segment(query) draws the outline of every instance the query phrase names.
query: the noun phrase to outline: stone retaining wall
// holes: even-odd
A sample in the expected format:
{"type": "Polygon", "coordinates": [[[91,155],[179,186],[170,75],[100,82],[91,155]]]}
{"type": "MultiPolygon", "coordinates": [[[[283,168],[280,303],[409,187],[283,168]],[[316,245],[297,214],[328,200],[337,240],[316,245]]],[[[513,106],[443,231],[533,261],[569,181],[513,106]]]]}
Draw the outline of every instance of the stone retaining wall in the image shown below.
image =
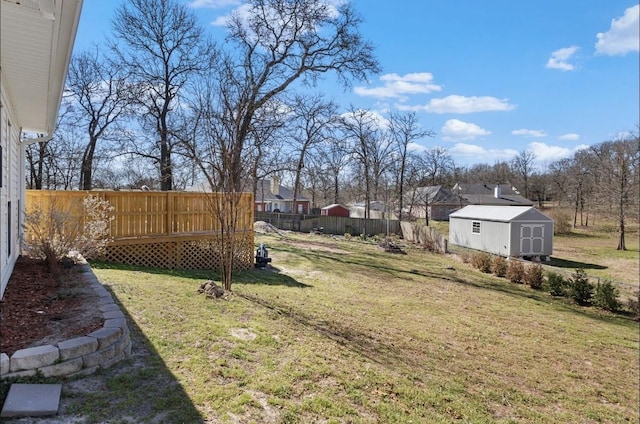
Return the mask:
{"type": "Polygon", "coordinates": [[[35,376],[38,372],[45,377],[72,377],[89,375],[101,368],[108,368],[131,355],[131,343],[129,330],[125,316],[110,294],[97,279],[88,265],[80,265],[85,267],[83,275],[98,297],[99,308],[105,321],[103,327],[85,336],[59,342],[55,345],[47,345],[24,349],[17,351],[10,357],[5,353],[0,353],[0,380],[15,377],[35,376]]]}

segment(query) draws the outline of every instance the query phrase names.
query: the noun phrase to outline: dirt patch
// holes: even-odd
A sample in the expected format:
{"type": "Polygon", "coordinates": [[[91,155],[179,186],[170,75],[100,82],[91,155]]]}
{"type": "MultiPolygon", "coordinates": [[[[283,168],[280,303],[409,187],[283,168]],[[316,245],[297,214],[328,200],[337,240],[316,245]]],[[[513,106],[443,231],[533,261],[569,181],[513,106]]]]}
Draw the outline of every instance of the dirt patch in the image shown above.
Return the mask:
{"type": "Polygon", "coordinates": [[[242,340],[249,341],[253,340],[256,338],[256,334],[247,329],[241,328],[232,328],[234,329],[230,329],[230,334],[235,337],[242,340]]]}
{"type": "Polygon", "coordinates": [[[351,252],[338,248],[333,245],[329,243],[316,242],[312,241],[298,242],[292,241],[288,241],[287,244],[297,247],[313,251],[323,251],[327,252],[338,253],[347,255],[351,252]]]}
{"type": "Polygon", "coordinates": [[[47,344],[51,344],[85,335],[102,327],[103,319],[98,307],[98,298],[77,267],[63,270],[59,277],[54,276],[48,269],[43,261],[21,256],[17,261],[0,305],[0,351],[10,356],[18,350],[47,344]]]}
{"type": "Polygon", "coordinates": [[[281,231],[277,228],[271,224],[263,221],[257,221],[255,222],[254,223],[254,230],[256,233],[263,234],[275,234],[282,235],[281,231]]]}

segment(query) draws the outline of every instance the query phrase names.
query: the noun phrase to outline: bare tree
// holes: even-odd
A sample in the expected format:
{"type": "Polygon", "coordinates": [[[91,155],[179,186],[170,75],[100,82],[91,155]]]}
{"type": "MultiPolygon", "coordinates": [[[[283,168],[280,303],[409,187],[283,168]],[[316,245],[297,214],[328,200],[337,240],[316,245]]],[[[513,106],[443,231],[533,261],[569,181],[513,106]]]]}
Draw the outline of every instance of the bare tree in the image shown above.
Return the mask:
{"type": "Polygon", "coordinates": [[[345,138],[350,144],[349,150],[360,166],[362,175],[360,175],[364,182],[365,219],[369,217],[371,200],[375,176],[373,167],[376,154],[376,147],[382,138],[380,123],[375,115],[368,110],[358,109],[351,105],[349,112],[342,116],[340,120],[341,130],[345,138]]]}
{"type": "Polygon", "coordinates": [[[70,64],[66,88],[68,94],[79,108],[74,114],[80,124],[86,128],[87,140],[82,157],[80,173],[80,190],[91,190],[93,186],[92,174],[94,167],[94,158],[98,141],[109,136],[108,132],[120,119],[125,117],[135,96],[132,84],[128,81],[120,66],[101,58],[97,48],[92,52],[83,52],[73,57],[70,64]]]}
{"type": "Polygon", "coordinates": [[[583,150],[575,153],[569,172],[571,183],[569,186],[571,188],[574,208],[574,213],[573,228],[577,227],[578,213],[580,217],[580,225],[588,226],[588,209],[593,194],[594,184],[595,159],[592,152],[583,150]]]}
{"type": "Polygon", "coordinates": [[[297,81],[313,84],[322,74],[333,71],[343,83],[348,84],[350,77],[364,79],[368,74],[379,70],[371,47],[358,33],[359,19],[350,3],[342,3],[337,9],[320,0],[256,0],[249,3],[242,14],[234,13],[228,22],[227,50],[223,52],[213,65],[210,84],[202,103],[203,131],[206,135],[198,146],[192,145],[192,155],[197,160],[212,189],[223,192],[218,207],[222,236],[219,251],[222,257],[220,270],[225,291],[231,289],[236,238],[241,194],[247,181],[246,169],[247,148],[253,134],[259,131],[256,121],[261,111],[276,104],[279,97],[292,89],[292,84],[297,81]]]}
{"type": "Polygon", "coordinates": [[[514,185],[514,174],[511,167],[507,162],[501,161],[497,161],[492,165],[481,163],[475,164],[468,168],[454,169],[454,174],[456,174],[456,179],[459,179],[464,182],[471,183],[487,182],[499,184],[509,184],[514,185]]]}
{"type": "Polygon", "coordinates": [[[445,184],[453,171],[455,164],[453,159],[446,149],[442,147],[434,147],[424,151],[422,155],[420,155],[421,163],[423,164],[426,175],[426,179],[425,183],[432,186],[445,184]]]}
{"type": "Polygon", "coordinates": [[[116,12],[113,22],[115,37],[120,43],[112,46],[118,57],[118,61],[131,75],[133,79],[140,87],[139,106],[141,110],[140,116],[148,120],[143,126],[151,130],[155,137],[153,143],[160,174],[160,185],[162,190],[172,190],[174,186],[172,153],[174,147],[178,142],[172,133],[171,122],[171,113],[178,105],[181,92],[191,77],[210,68],[214,57],[212,45],[208,41],[193,12],[185,5],[175,0],[128,0],[122,4],[116,12]]]}
{"type": "Polygon", "coordinates": [[[389,132],[396,145],[399,167],[398,171],[397,198],[397,208],[400,220],[402,219],[405,179],[408,157],[410,152],[409,148],[410,144],[420,139],[427,137],[432,137],[436,134],[431,130],[425,130],[421,129],[417,121],[415,112],[405,113],[406,114],[392,113],[389,116],[389,132]]]}
{"type": "Polygon", "coordinates": [[[293,150],[297,157],[295,161],[293,193],[293,208],[295,213],[296,203],[300,190],[300,184],[302,172],[305,166],[305,161],[311,149],[329,139],[337,121],[336,117],[337,105],[330,101],[326,101],[321,95],[309,96],[301,96],[299,95],[295,97],[293,104],[293,118],[290,124],[291,129],[290,138],[292,145],[290,146],[293,150]]]}
{"type": "Polygon", "coordinates": [[[533,172],[533,161],[535,160],[536,156],[532,151],[528,150],[524,150],[515,156],[512,160],[512,169],[522,178],[524,191],[523,190],[523,194],[525,198],[529,198],[529,179],[533,172]]]}
{"type": "Polygon", "coordinates": [[[68,98],[63,98],[60,114],[57,121],[53,139],[46,141],[30,144],[25,147],[26,169],[26,184],[29,189],[71,189],[75,186],[79,173],[79,165],[81,161],[84,138],[80,133],[76,120],[72,113],[73,107],[68,98]]]}
{"type": "Polygon", "coordinates": [[[349,161],[348,145],[343,138],[332,137],[317,147],[312,157],[312,168],[313,172],[309,172],[309,176],[313,185],[323,187],[323,198],[325,204],[332,203],[340,203],[340,179],[349,161]]]}
{"type": "Polygon", "coordinates": [[[640,158],[640,138],[636,135],[628,138],[622,138],[615,141],[606,142],[590,148],[597,158],[599,167],[598,171],[600,192],[601,199],[606,200],[612,205],[611,211],[616,214],[619,236],[617,250],[626,250],[625,234],[626,230],[626,218],[632,208],[634,215],[637,211],[631,205],[637,205],[638,195],[638,165],[640,158]]]}

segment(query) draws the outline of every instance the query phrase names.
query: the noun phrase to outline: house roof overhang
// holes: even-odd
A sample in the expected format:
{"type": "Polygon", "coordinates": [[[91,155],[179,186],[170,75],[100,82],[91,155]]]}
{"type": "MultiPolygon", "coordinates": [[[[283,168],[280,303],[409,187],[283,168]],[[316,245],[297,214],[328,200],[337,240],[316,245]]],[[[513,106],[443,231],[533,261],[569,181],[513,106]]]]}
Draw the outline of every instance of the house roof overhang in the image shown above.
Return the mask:
{"type": "Polygon", "coordinates": [[[18,124],[23,131],[50,134],[54,132],[69,64],[78,26],[83,0],[0,0],[0,41],[0,69],[4,85],[9,91],[8,95],[18,124]]]}

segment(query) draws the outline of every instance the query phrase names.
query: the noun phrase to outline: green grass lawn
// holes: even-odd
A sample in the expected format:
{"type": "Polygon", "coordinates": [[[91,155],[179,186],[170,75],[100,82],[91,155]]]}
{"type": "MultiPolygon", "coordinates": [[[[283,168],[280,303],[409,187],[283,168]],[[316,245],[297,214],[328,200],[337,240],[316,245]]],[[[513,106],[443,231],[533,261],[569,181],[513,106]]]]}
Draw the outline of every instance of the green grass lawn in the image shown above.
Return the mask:
{"type": "MultiPolygon", "coordinates": [[[[131,317],[133,331],[142,333],[151,351],[151,363],[171,377],[185,397],[150,404],[156,414],[171,411],[166,422],[259,423],[529,423],[613,423],[638,422],[639,381],[638,322],[591,308],[583,308],[475,270],[451,256],[436,255],[408,247],[406,255],[385,253],[375,245],[336,237],[289,234],[285,237],[258,235],[255,243],[266,242],[276,270],[255,270],[237,274],[232,295],[226,300],[212,300],[195,292],[211,274],[132,269],[93,264],[95,275],[109,288],[131,317]]],[[[144,396],[138,383],[111,379],[121,398],[144,396]]],[[[105,415],[113,418],[114,410],[105,407],[105,415]]],[[[91,408],[93,399],[84,399],[85,407],[91,408]]],[[[143,379],[155,373],[148,370],[143,379]]]]}

